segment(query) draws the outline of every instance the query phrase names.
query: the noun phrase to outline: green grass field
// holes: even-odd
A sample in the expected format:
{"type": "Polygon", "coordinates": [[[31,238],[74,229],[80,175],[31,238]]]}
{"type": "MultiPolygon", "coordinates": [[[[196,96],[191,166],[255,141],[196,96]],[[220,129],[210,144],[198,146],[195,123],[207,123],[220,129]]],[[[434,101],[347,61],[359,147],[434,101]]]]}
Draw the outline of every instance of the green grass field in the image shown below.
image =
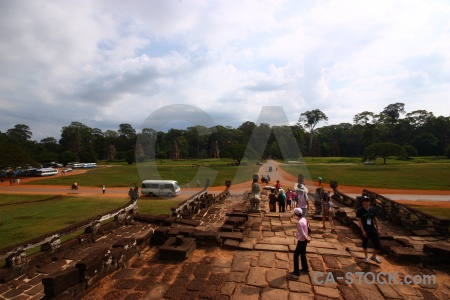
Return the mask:
{"type": "Polygon", "coordinates": [[[319,176],[327,183],[331,180],[337,180],[339,185],[359,186],[365,188],[369,188],[373,187],[378,188],[407,189],[414,190],[450,190],[450,159],[416,158],[408,161],[390,160],[385,166],[381,162],[371,165],[363,165],[360,160],[355,158],[313,158],[307,158],[304,165],[287,165],[282,168],[292,175],[305,174],[309,175],[312,180],[317,181],[319,176]]]}
{"type": "Polygon", "coordinates": [[[166,160],[141,163],[130,165],[122,164],[110,166],[111,165],[99,165],[98,168],[90,170],[84,174],[73,176],[63,176],[59,175],[52,178],[37,181],[33,181],[32,184],[52,185],[62,185],[69,186],[75,181],[81,186],[96,186],[100,187],[104,184],[110,187],[127,187],[141,184],[142,180],[151,179],[158,179],[175,180],[183,187],[187,179],[194,184],[198,178],[203,186],[207,177],[209,178],[212,186],[223,186],[226,180],[232,180],[232,183],[242,183],[251,180],[253,174],[258,172],[259,166],[254,162],[249,162],[244,166],[239,166],[231,165],[232,160],[218,159],[206,159],[204,160],[166,160]]]}

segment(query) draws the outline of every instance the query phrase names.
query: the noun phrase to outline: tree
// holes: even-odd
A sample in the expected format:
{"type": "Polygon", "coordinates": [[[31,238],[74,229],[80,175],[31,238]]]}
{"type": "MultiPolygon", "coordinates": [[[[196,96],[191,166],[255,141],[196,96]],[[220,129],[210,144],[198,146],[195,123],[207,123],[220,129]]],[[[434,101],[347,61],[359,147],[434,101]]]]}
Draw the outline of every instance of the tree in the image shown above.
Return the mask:
{"type": "Polygon", "coordinates": [[[224,148],[221,152],[221,157],[228,158],[230,158],[236,160],[239,165],[240,163],[243,158],[243,156],[247,147],[246,145],[242,144],[233,144],[224,148]]]}
{"type": "Polygon", "coordinates": [[[62,146],[56,142],[58,141],[53,137],[49,137],[42,139],[40,142],[41,145],[45,148],[46,152],[50,152],[59,153],[62,151],[62,146]]]}
{"type": "Polygon", "coordinates": [[[367,159],[374,159],[378,157],[384,158],[383,159],[383,164],[386,164],[386,160],[391,156],[406,157],[407,155],[405,148],[397,144],[391,143],[377,143],[372,145],[365,148],[364,151],[364,158],[367,159]]]}
{"type": "Polygon", "coordinates": [[[29,140],[31,138],[32,134],[31,130],[30,130],[29,126],[22,124],[17,124],[12,128],[7,130],[6,135],[11,138],[22,144],[29,140]]]}
{"type": "Polygon", "coordinates": [[[323,120],[327,121],[328,117],[321,111],[318,109],[314,109],[316,110],[309,111],[302,113],[299,119],[299,123],[303,123],[306,128],[309,128],[310,132],[309,152],[312,148],[312,144],[314,129],[319,122],[323,120]]]}
{"type": "Polygon", "coordinates": [[[92,140],[92,129],[89,127],[79,122],[73,122],[68,126],[64,126],[61,131],[61,138],[59,142],[65,149],[73,152],[78,155],[86,148],[91,146],[92,140]]]}

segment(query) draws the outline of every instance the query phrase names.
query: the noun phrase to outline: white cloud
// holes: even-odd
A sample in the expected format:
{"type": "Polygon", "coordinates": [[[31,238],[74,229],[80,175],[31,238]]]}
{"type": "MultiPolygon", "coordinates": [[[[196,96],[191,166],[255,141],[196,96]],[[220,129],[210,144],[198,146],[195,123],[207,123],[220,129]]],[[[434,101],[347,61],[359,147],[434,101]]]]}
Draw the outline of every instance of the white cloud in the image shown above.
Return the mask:
{"type": "Polygon", "coordinates": [[[320,108],[329,118],[328,124],[351,123],[354,115],[363,111],[378,113],[389,104],[403,102],[407,111],[423,109],[438,115],[450,116],[450,107],[440,104],[449,97],[450,53],[450,5],[445,1],[258,1],[102,1],[24,1],[2,1],[0,5],[0,32],[2,39],[0,46],[0,130],[5,131],[17,124],[28,124],[37,140],[49,136],[59,137],[61,127],[77,120],[91,127],[117,130],[120,123],[130,123],[136,128],[153,112],[169,104],[187,104],[196,106],[214,117],[215,124],[236,127],[246,121],[256,122],[263,106],[283,106],[290,124],[294,124],[302,112],[320,108]]]}

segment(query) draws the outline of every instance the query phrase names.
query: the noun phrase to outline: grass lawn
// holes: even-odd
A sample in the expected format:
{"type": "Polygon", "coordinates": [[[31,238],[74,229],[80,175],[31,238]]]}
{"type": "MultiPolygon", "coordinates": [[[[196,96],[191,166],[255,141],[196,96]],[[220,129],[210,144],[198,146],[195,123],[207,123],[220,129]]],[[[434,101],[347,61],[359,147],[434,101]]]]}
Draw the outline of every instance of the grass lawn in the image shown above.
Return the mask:
{"type": "Polygon", "coordinates": [[[363,165],[361,161],[354,158],[320,158],[310,159],[305,159],[305,164],[297,165],[285,166],[284,170],[295,176],[299,174],[309,175],[312,180],[317,181],[319,176],[323,178],[323,182],[327,183],[331,180],[337,180],[339,184],[343,185],[358,186],[365,188],[369,188],[373,187],[378,188],[406,189],[415,190],[419,189],[428,190],[450,190],[450,159],[434,159],[416,158],[409,161],[389,160],[386,165],[379,163],[371,165],[363,165]]]}
{"type": "MultiPolygon", "coordinates": [[[[92,218],[117,208],[128,203],[129,198],[101,198],[59,195],[29,195],[3,194],[0,203],[0,248],[4,248],[61,229],[75,223],[92,218]]],[[[159,200],[158,198],[142,197],[138,200],[138,208],[140,213],[160,215],[158,214],[171,214],[170,208],[179,206],[177,205],[184,200],[179,198],[176,200],[159,200]]]]}
{"type": "Polygon", "coordinates": [[[450,219],[450,208],[439,208],[422,206],[414,205],[410,205],[410,207],[439,218],[444,219],[450,219]]]}

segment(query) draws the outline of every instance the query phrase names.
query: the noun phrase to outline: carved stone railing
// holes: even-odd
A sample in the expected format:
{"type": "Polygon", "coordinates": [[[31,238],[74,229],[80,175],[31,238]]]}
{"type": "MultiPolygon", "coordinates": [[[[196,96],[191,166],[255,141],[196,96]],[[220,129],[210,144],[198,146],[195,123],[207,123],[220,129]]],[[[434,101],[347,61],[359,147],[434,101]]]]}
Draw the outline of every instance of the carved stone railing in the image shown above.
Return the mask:
{"type": "Polygon", "coordinates": [[[54,252],[61,246],[61,238],[82,230],[86,233],[91,233],[95,234],[99,228],[101,223],[113,218],[120,224],[127,221],[129,219],[131,219],[130,214],[134,214],[137,210],[137,201],[132,200],[127,204],[119,208],[102,215],[100,215],[95,218],[74,224],[70,226],[54,232],[5,248],[0,251],[0,259],[6,259],[6,267],[10,268],[20,266],[26,264],[27,260],[26,253],[27,250],[39,247],[41,252],[54,252]]]}
{"type": "Polygon", "coordinates": [[[211,204],[220,200],[229,195],[229,189],[228,187],[222,192],[216,196],[212,196],[208,194],[208,188],[205,188],[201,191],[195,194],[184,201],[176,208],[171,208],[172,212],[172,217],[179,218],[189,218],[198,213],[202,209],[211,206],[211,204]]]}
{"type": "MultiPolygon", "coordinates": [[[[363,189],[362,193],[370,198],[371,202],[371,205],[376,207],[379,216],[398,225],[402,226],[410,231],[421,230],[431,227],[433,227],[436,233],[448,236],[449,234],[450,219],[446,219],[433,216],[404,204],[402,204],[374,192],[366,189],[363,189]]],[[[342,204],[348,207],[358,208],[360,205],[359,196],[355,199],[338,191],[338,183],[334,180],[330,185],[334,191],[333,199],[342,204]]]]}
{"type": "Polygon", "coordinates": [[[449,232],[450,219],[445,219],[436,217],[406,205],[402,204],[364,188],[363,193],[371,198],[376,200],[377,213],[384,218],[396,224],[404,227],[411,231],[424,229],[428,227],[434,227],[435,231],[447,236],[449,232]]]}

